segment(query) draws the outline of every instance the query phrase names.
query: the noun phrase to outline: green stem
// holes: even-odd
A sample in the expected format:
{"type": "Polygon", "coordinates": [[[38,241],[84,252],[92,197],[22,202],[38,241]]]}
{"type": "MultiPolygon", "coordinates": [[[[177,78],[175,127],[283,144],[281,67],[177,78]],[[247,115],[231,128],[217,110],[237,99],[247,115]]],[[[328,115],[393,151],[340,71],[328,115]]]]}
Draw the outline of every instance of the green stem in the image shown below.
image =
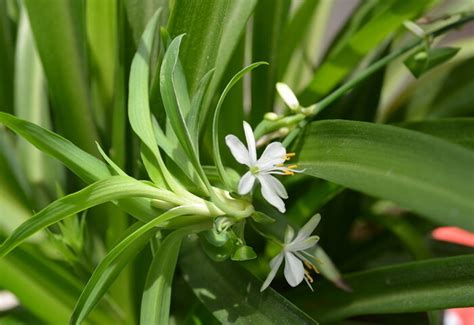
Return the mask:
{"type": "MultiPolygon", "coordinates": [[[[288,146],[296,137],[305,125],[314,119],[319,112],[320,112],[353,88],[380,69],[407,52],[416,48],[422,47],[424,44],[424,38],[419,38],[374,63],[368,67],[352,79],[335,90],[316,104],[317,105],[315,113],[305,120],[300,122],[297,128],[293,129],[283,141],[283,146],[288,146]]],[[[436,37],[452,29],[460,26],[470,21],[474,20],[474,13],[462,17],[458,20],[454,22],[436,29],[427,34],[427,36],[436,37]]]]}

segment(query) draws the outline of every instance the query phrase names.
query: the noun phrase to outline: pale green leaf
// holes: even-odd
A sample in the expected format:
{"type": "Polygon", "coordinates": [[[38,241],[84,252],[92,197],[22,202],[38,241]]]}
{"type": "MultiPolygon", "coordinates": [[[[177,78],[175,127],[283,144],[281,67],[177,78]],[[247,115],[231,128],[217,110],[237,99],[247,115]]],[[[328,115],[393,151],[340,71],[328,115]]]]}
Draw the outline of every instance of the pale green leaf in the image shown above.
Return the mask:
{"type": "MultiPolygon", "coordinates": [[[[0,259],[0,286],[14,293],[21,302],[22,306],[26,308],[40,319],[49,324],[66,324],[74,305],[75,300],[79,294],[81,289],[82,283],[75,278],[63,268],[54,263],[43,255],[39,255],[37,251],[23,248],[19,248],[6,257],[0,259]]],[[[111,314],[106,315],[102,308],[91,314],[88,320],[103,324],[111,324],[111,314]]]]}
{"type": "MultiPolygon", "coordinates": [[[[87,183],[91,183],[108,177],[112,175],[106,164],[82,150],[69,141],[58,135],[48,130],[42,128],[32,123],[18,119],[11,115],[0,112],[0,122],[25,139],[42,151],[58,160],[87,183]]],[[[156,210],[151,207],[149,200],[136,198],[120,200],[119,204],[123,209],[135,217],[139,220],[145,221],[156,216],[156,210]]]]}
{"type": "Polygon", "coordinates": [[[119,176],[113,176],[99,181],[98,181],[75,193],[66,196],[55,201],[18,227],[5,241],[0,247],[0,256],[3,256],[20,244],[29,237],[35,233],[67,217],[97,205],[107,202],[124,198],[140,197],[160,199],[169,199],[170,195],[168,192],[143,183],[129,177],[119,176]]]}
{"type": "MultiPolygon", "coordinates": [[[[148,234],[153,234],[153,228],[163,223],[176,217],[193,214],[196,208],[192,206],[180,206],[167,211],[161,215],[141,226],[129,234],[112,249],[101,262],[92,275],[77,302],[70,320],[70,324],[80,324],[83,320],[99,301],[120,271],[131,258],[130,256],[136,255],[140,249],[140,243],[150,238],[148,234]]],[[[211,223],[204,223],[206,227],[210,227],[211,223]]],[[[198,231],[201,229],[199,225],[194,227],[198,231]]]]}
{"type": "Polygon", "coordinates": [[[419,14],[424,7],[431,1],[427,0],[421,0],[419,1],[392,1],[375,15],[358,30],[335,52],[330,55],[318,69],[303,94],[302,100],[304,104],[312,103],[328,92],[332,89],[347,76],[362,59],[366,55],[380,44],[385,39],[402,25],[404,21],[412,18],[419,14]]]}
{"type": "Polygon", "coordinates": [[[61,0],[27,0],[23,2],[27,9],[33,33],[48,83],[49,91],[52,101],[56,125],[60,133],[80,147],[90,153],[95,152],[94,141],[99,140],[91,114],[91,104],[89,100],[90,93],[87,84],[87,69],[84,46],[80,43],[86,37],[82,22],[84,18],[82,5],[81,1],[61,0]]]}
{"type": "Polygon", "coordinates": [[[172,284],[178,256],[183,238],[190,233],[199,229],[194,226],[179,229],[169,234],[160,245],[152,261],[148,272],[142,297],[140,323],[143,324],[169,324],[169,319],[172,284]]]}

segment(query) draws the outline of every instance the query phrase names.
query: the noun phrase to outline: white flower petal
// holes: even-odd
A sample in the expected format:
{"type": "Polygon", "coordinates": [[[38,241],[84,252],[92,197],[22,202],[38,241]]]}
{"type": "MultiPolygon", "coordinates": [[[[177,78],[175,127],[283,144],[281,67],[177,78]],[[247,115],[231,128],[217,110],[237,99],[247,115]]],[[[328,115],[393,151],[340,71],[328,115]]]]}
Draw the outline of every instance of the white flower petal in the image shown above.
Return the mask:
{"type": "Polygon", "coordinates": [[[256,164],[257,159],[255,138],[251,127],[248,123],[244,121],[243,123],[244,131],[247,143],[248,151],[250,159],[252,164],[256,164]]]}
{"type": "Polygon", "coordinates": [[[277,272],[283,260],[284,255],[281,253],[276,256],[270,261],[270,265],[271,269],[260,290],[261,292],[267,288],[276,275],[277,272]]]}
{"type": "Polygon", "coordinates": [[[317,236],[311,236],[311,237],[303,239],[303,240],[296,241],[296,240],[287,245],[286,248],[289,251],[296,252],[305,250],[310,248],[317,244],[318,240],[319,242],[319,237],[317,236]]]}
{"type": "Polygon", "coordinates": [[[294,241],[300,241],[310,236],[320,222],[321,218],[320,214],[316,214],[299,230],[297,235],[294,241]]]}
{"type": "Polygon", "coordinates": [[[254,185],[256,177],[249,171],[242,176],[242,177],[239,182],[238,187],[238,194],[243,195],[249,193],[252,189],[254,185]]]}
{"type": "Polygon", "coordinates": [[[286,210],[285,205],[283,201],[279,196],[277,193],[278,189],[274,188],[274,184],[270,181],[268,181],[268,178],[273,176],[262,174],[261,174],[257,176],[257,177],[261,184],[261,192],[265,200],[275,207],[283,214],[286,210]]]}
{"type": "Polygon", "coordinates": [[[290,252],[285,252],[285,263],[284,274],[287,281],[293,288],[302,282],[304,277],[304,269],[303,262],[290,252]]]}
{"type": "Polygon", "coordinates": [[[288,85],[284,83],[276,83],[276,88],[280,96],[286,104],[291,110],[295,110],[299,108],[300,104],[294,93],[288,85]]]}
{"type": "Polygon", "coordinates": [[[286,199],[288,198],[288,195],[286,190],[282,183],[279,180],[273,176],[269,175],[264,175],[265,178],[271,185],[275,190],[275,191],[281,198],[286,199]]]}
{"type": "Polygon", "coordinates": [[[263,170],[270,169],[276,165],[281,164],[285,162],[286,148],[279,142],[271,142],[265,149],[257,163],[260,169],[263,170]]]}
{"type": "Polygon", "coordinates": [[[251,167],[251,162],[248,150],[247,150],[243,144],[236,136],[232,135],[227,135],[225,139],[226,143],[230,150],[233,156],[239,163],[244,164],[250,167],[251,167]]]}

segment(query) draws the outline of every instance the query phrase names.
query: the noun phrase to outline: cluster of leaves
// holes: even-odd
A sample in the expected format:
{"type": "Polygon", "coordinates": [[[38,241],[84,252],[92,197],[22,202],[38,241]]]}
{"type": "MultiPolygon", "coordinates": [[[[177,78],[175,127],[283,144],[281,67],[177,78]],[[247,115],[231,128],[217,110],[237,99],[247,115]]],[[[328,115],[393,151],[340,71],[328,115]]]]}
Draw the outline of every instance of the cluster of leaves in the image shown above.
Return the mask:
{"type": "Polygon", "coordinates": [[[12,291],[23,306],[4,316],[20,322],[126,324],[167,324],[172,316],[178,323],[313,323],[317,321],[339,321],[359,315],[382,314],[374,320],[418,321],[425,319],[424,311],[435,324],[441,315],[436,310],[474,305],[473,254],[465,248],[434,243],[428,236],[437,225],[454,225],[474,232],[473,172],[474,160],[474,111],[472,34],[438,47],[437,42],[449,31],[474,19],[461,0],[454,8],[440,1],[364,1],[354,7],[331,41],[327,39],[328,24],[339,2],[274,0],[220,1],[158,0],[78,1],[70,0],[6,0],[0,2],[0,123],[9,129],[0,129],[0,240],[0,288],[12,291]],[[260,212],[247,221],[252,227],[239,226],[226,233],[212,232],[214,217],[225,213],[246,218],[253,208],[244,198],[220,196],[216,188],[235,189],[241,171],[222,144],[223,134],[242,134],[241,120],[251,121],[258,137],[266,141],[280,137],[295,153],[305,173],[286,180],[289,197],[286,214],[281,214],[256,195],[252,203],[260,212]],[[259,236],[282,238],[285,226],[301,227],[315,212],[322,212],[321,243],[312,253],[323,277],[315,279],[315,293],[303,287],[289,290],[280,280],[275,283],[285,297],[270,289],[260,293],[261,280],[267,275],[269,259],[277,254],[275,245],[259,236]],[[275,84],[280,81],[290,84],[307,110],[283,106],[276,98],[275,84]],[[424,19],[422,30],[404,23],[428,14],[441,19],[424,19]],[[249,244],[260,257],[240,264],[226,260],[245,260],[256,257],[249,244]],[[251,78],[244,84],[239,82],[248,71],[251,78]],[[265,60],[270,65],[253,70],[265,60]],[[201,232],[199,239],[188,234],[201,232]]]}

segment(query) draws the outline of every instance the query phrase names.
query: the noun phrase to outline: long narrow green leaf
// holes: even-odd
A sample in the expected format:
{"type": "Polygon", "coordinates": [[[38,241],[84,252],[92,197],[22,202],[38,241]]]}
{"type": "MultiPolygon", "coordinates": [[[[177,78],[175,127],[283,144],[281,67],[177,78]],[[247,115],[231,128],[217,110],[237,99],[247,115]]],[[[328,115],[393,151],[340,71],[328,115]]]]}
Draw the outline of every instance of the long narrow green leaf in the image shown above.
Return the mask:
{"type": "Polygon", "coordinates": [[[124,5],[126,13],[126,18],[131,30],[133,41],[137,47],[140,41],[140,38],[144,31],[147,23],[151,18],[156,11],[160,8],[162,9],[164,14],[168,14],[166,9],[167,5],[167,0],[122,0],[124,5]]]}
{"type": "MultiPolygon", "coordinates": [[[[191,106],[187,92],[183,73],[179,61],[179,54],[181,41],[184,35],[180,35],[173,40],[166,51],[162,64],[160,74],[160,89],[164,106],[170,123],[177,138],[188,158],[203,182],[206,181],[204,173],[200,164],[196,149],[193,144],[189,130],[186,124],[186,117],[189,112],[191,106]]],[[[207,191],[203,187],[202,190],[207,191]]]]}
{"type": "MultiPolygon", "coordinates": [[[[79,293],[82,284],[64,269],[60,267],[44,256],[38,254],[38,252],[27,249],[19,248],[6,257],[0,259],[0,286],[3,288],[13,292],[19,299],[22,305],[43,321],[49,324],[66,324],[79,293]]],[[[104,310],[100,309],[97,313],[91,314],[90,320],[98,323],[105,324],[109,324],[110,316],[105,315],[104,310]]]]}
{"type": "Polygon", "coordinates": [[[196,242],[189,241],[184,247],[183,255],[179,262],[185,279],[201,302],[206,306],[221,323],[232,324],[313,324],[317,323],[296,307],[289,301],[270,288],[260,293],[261,282],[254,278],[243,269],[234,263],[226,262],[215,263],[210,260],[198,246],[196,242]]]}
{"type": "MultiPolygon", "coordinates": [[[[109,260],[108,255],[102,260],[83,290],[77,301],[73,310],[68,316],[69,320],[69,324],[80,324],[88,315],[113,284],[122,271],[128,264],[132,262],[134,257],[144,248],[154,234],[154,231],[148,231],[148,232],[137,238],[132,242],[121,250],[120,255],[113,260],[109,260]],[[101,271],[101,275],[99,279],[96,280],[96,275],[99,270],[101,271]],[[94,288],[89,284],[94,280],[94,288]]],[[[129,230],[138,228],[138,223],[131,226],[129,230]]],[[[111,252],[115,249],[115,246],[111,252]]],[[[122,316],[127,317],[127,315],[122,316]]]]}
{"type": "Polygon", "coordinates": [[[334,87],[348,75],[366,54],[380,44],[387,37],[401,26],[403,22],[416,16],[430,1],[428,0],[421,0],[419,1],[393,1],[376,15],[348,39],[344,46],[339,47],[337,52],[333,53],[319,68],[300,99],[306,104],[313,102],[329,91],[334,87]]]}
{"type": "Polygon", "coordinates": [[[278,58],[278,63],[279,67],[278,74],[278,80],[280,81],[286,70],[294,51],[297,50],[308,33],[315,13],[319,5],[320,1],[316,0],[304,0],[296,10],[288,23],[284,28],[282,38],[285,42],[283,47],[282,45],[280,49],[281,52],[278,58]]]}
{"type": "Polygon", "coordinates": [[[307,299],[299,289],[291,295],[299,305],[311,315],[322,322],[333,322],[356,315],[394,313],[408,313],[459,307],[474,306],[474,276],[472,272],[474,265],[474,254],[456,257],[435,259],[387,267],[348,275],[344,278],[354,291],[349,293],[339,290],[326,283],[316,283],[315,288],[316,293],[312,299],[307,299]]]}
{"type": "Polygon", "coordinates": [[[244,42],[247,23],[253,12],[257,3],[257,0],[248,0],[244,1],[230,1],[227,11],[215,65],[215,71],[210,84],[209,89],[203,104],[199,125],[202,126],[208,115],[211,103],[220,87],[231,59],[235,53],[238,46],[239,42],[244,42]]]}
{"type": "Polygon", "coordinates": [[[66,139],[50,131],[27,121],[22,120],[8,114],[0,112],[0,122],[25,139],[42,151],[58,159],[77,175],[85,181],[89,183],[112,175],[105,164],[93,156],[85,152],[66,139]]]}
{"type": "MultiPolygon", "coordinates": [[[[0,122],[25,139],[42,151],[58,160],[87,183],[91,183],[108,177],[112,175],[105,163],[82,150],[66,139],[48,130],[42,128],[32,123],[18,119],[11,115],[0,112],[0,122]]],[[[156,216],[156,210],[151,207],[149,200],[138,198],[132,199],[124,199],[119,202],[119,206],[139,220],[146,221],[156,216]]]]}
{"type": "Polygon", "coordinates": [[[425,241],[424,235],[407,220],[403,218],[390,218],[385,215],[375,214],[370,216],[370,220],[382,226],[394,234],[399,240],[406,248],[414,258],[418,260],[425,259],[431,257],[429,250],[425,241]]]}
{"type": "Polygon", "coordinates": [[[162,223],[179,216],[193,214],[196,208],[192,206],[180,206],[167,211],[158,217],[141,226],[126,237],[111,250],[101,262],[92,275],[77,302],[70,320],[70,324],[80,324],[83,320],[99,301],[120,271],[125,265],[127,261],[130,261],[131,256],[136,255],[139,250],[136,244],[150,238],[148,235],[155,233],[151,230],[162,223]],[[121,255],[126,251],[126,255],[121,255]],[[126,258],[127,254],[130,257],[126,258]]]}
{"type": "Polygon", "coordinates": [[[85,55],[85,49],[82,43],[84,39],[82,2],[70,0],[26,0],[25,3],[38,50],[47,79],[56,119],[58,130],[67,138],[83,149],[91,153],[95,152],[94,141],[99,141],[91,114],[90,96],[87,84],[87,69],[85,55]]]}
{"type": "Polygon", "coordinates": [[[199,142],[200,128],[199,122],[202,118],[205,112],[204,105],[204,101],[205,95],[214,74],[215,70],[214,68],[207,73],[203,77],[198,86],[195,94],[192,99],[191,105],[191,109],[187,118],[186,124],[188,125],[189,130],[194,147],[197,153],[199,150],[199,142]]]}
{"type": "MultiPolygon", "coordinates": [[[[50,113],[48,103],[48,98],[45,78],[42,66],[35,46],[26,11],[22,6],[19,21],[17,43],[15,57],[15,78],[14,82],[15,100],[14,110],[16,116],[46,128],[51,128],[50,113]]],[[[36,205],[34,206],[43,206],[47,203],[42,201],[54,192],[54,183],[61,183],[59,165],[24,140],[20,140],[18,144],[18,149],[22,171],[31,184],[32,190],[31,196],[36,205]],[[49,192],[45,194],[45,189],[49,192]]]]}
{"type": "Polygon", "coordinates": [[[215,110],[213,119],[212,128],[212,136],[213,150],[214,158],[218,172],[222,182],[230,189],[232,185],[231,184],[227,176],[227,172],[224,167],[221,157],[220,153],[219,138],[219,124],[220,112],[224,101],[227,94],[238,81],[248,72],[261,65],[269,64],[265,62],[256,62],[249,65],[238,72],[228,83],[224,89],[220,97],[215,110]]]}
{"type": "Polygon", "coordinates": [[[129,109],[128,114],[131,126],[134,131],[145,145],[154,153],[158,150],[153,131],[149,107],[149,93],[148,89],[149,85],[149,62],[153,44],[154,35],[157,28],[160,11],[158,10],[150,20],[144,32],[138,49],[132,63],[130,76],[129,91],[129,109]]]}
{"type": "Polygon", "coordinates": [[[5,241],[0,247],[0,257],[5,255],[33,234],[69,216],[85,210],[91,207],[107,202],[129,197],[140,197],[170,199],[170,193],[140,182],[129,177],[119,176],[111,176],[113,177],[98,181],[79,191],[55,201],[18,227],[5,241]]]}
{"type": "Polygon", "coordinates": [[[392,200],[423,215],[431,220],[441,224],[455,225],[474,231],[474,202],[471,195],[474,182],[474,174],[471,169],[474,164],[474,152],[440,139],[417,132],[391,126],[360,122],[337,120],[328,120],[311,123],[300,153],[300,163],[306,174],[322,178],[341,185],[375,196],[392,200]]]}
{"type": "Polygon", "coordinates": [[[169,322],[172,283],[180,249],[183,238],[190,233],[198,231],[199,227],[193,226],[179,229],[169,234],[161,244],[153,259],[148,272],[142,297],[140,323],[143,324],[168,324],[169,322]]]}
{"type": "Polygon", "coordinates": [[[402,123],[398,126],[409,129],[432,135],[463,146],[470,149],[474,149],[474,118],[448,118],[446,119],[432,120],[413,122],[408,122],[402,123]]]}
{"type": "Polygon", "coordinates": [[[97,125],[101,128],[102,134],[109,136],[112,123],[112,111],[114,102],[115,80],[119,58],[117,54],[118,46],[118,21],[119,17],[118,13],[119,9],[117,1],[107,0],[91,0],[85,2],[87,38],[87,42],[89,51],[91,94],[93,104],[93,111],[97,125]]]}
{"type": "MultiPolygon", "coordinates": [[[[199,185],[204,186],[200,178],[195,169],[187,157],[183,149],[177,141],[173,141],[170,137],[166,135],[156,120],[153,120],[153,124],[155,135],[156,140],[159,144],[161,149],[165,152],[167,156],[171,158],[174,162],[184,173],[192,182],[191,186],[197,186],[199,189],[199,185]]],[[[175,136],[173,132],[173,137],[175,136]]]]}
{"type": "Polygon", "coordinates": [[[287,45],[283,37],[283,31],[289,14],[290,4],[290,0],[260,0],[257,5],[254,14],[253,27],[252,50],[252,61],[266,61],[270,63],[268,69],[253,72],[251,79],[252,91],[251,124],[257,124],[262,120],[264,113],[272,110],[276,90],[275,89],[279,69],[283,68],[278,65],[278,60],[280,53],[279,48],[287,45]]]}
{"type": "MultiPolygon", "coordinates": [[[[155,140],[149,106],[149,77],[150,72],[149,65],[155,32],[157,28],[160,11],[159,9],[150,20],[143,34],[137,51],[132,62],[129,86],[129,104],[128,117],[133,130],[144,144],[148,147],[148,149],[157,162],[150,161],[150,165],[160,164],[161,157],[158,150],[158,146],[155,140]]],[[[162,169],[155,168],[155,173],[151,172],[149,166],[145,165],[146,166],[150,176],[154,182],[161,185],[166,185],[162,169]]]]}
{"type": "Polygon", "coordinates": [[[207,72],[216,67],[216,58],[218,53],[223,31],[228,6],[231,1],[227,0],[214,1],[184,0],[177,0],[173,2],[168,23],[168,30],[173,38],[184,33],[188,36],[181,50],[181,58],[189,89],[191,96],[195,93],[200,81],[207,72]]]}
{"type": "Polygon", "coordinates": [[[8,6],[7,1],[0,1],[0,48],[3,48],[0,52],[0,71],[3,71],[0,75],[0,111],[13,112],[13,90],[14,54],[13,27],[9,18],[7,8],[8,6]]]}

